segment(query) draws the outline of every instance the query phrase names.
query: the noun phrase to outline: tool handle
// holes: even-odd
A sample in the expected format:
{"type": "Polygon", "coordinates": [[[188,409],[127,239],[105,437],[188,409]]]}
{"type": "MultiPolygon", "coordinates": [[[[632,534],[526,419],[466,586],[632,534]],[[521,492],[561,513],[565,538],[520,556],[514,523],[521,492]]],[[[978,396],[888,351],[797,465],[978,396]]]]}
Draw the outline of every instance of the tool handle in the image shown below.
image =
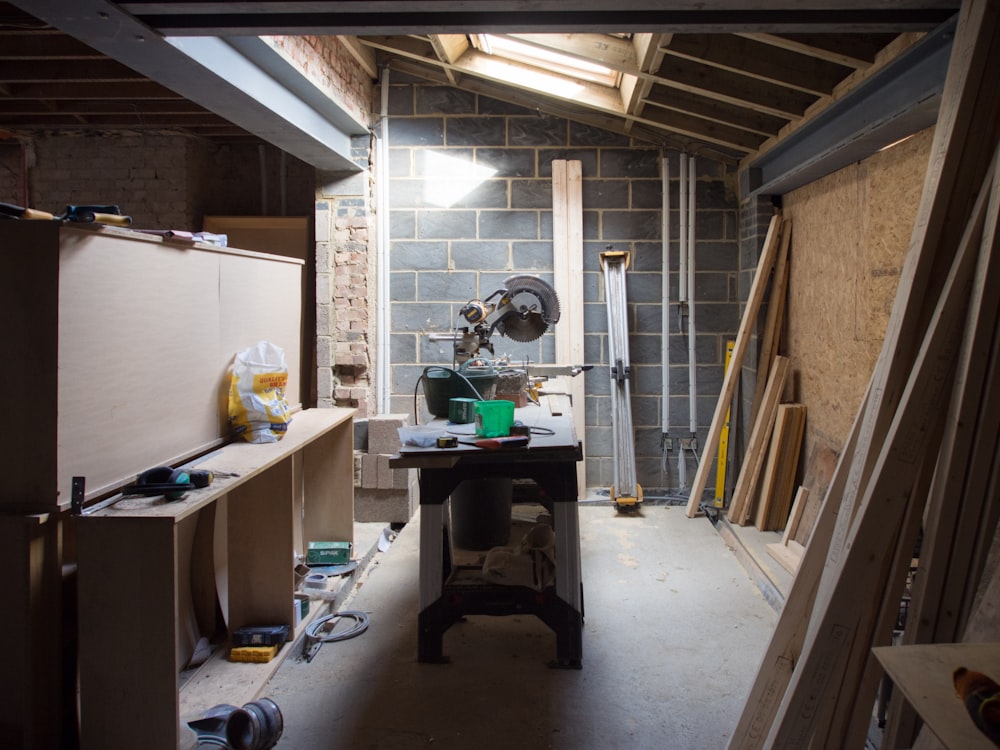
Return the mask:
{"type": "Polygon", "coordinates": [[[126,227],[130,226],[132,222],[132,218],[128,216],[97,212],[93,214],[93,222],[122,227],[126,227]]]}
{"type": "Polygon", "coordinates": [[[521,447],[527,446],[530,438],[526,435],[518,435],[514,436],[505,436],[475,440],[475,446],[486,449],[499,449],[521,447]]]}

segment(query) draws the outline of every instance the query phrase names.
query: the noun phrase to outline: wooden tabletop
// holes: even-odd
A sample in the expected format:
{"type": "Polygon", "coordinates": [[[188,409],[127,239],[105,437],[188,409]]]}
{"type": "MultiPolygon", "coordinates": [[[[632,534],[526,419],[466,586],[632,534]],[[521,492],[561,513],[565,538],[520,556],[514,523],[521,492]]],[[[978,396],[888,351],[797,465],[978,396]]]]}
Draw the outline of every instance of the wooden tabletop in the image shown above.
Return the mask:
{"type": "Polygon", "coordinates": [[[976,727],[954,688],[952,674],[957,667],[985,673],[1000,683],[1000,643],[957,643],[875,647],[872,651],[889,676],[940,741],[950,750],[996,750],[996,746],[976,727]]]}
{"type": "Polygon", "coordinates": [[[524,447],[493,449],[484,449],[471,444],[477,439],[474,424],[454,424],[440,417],[418,428],[432,436],[455,437],[460,442],[453,448],[422,447],[404,444],[390,462],[394,467],[432,468],[436,466],[446,467],[464,459],[470,459],[487,461],[500,460],[518,456],[518,460],[532,460],[538,458],[547,458],[551,460],[582,460],[582,453],[571,416],[566,414],[556,416],[541,407],[530,405],[515,410],[514,420],[532,429],[528,445],[524,447]]]}

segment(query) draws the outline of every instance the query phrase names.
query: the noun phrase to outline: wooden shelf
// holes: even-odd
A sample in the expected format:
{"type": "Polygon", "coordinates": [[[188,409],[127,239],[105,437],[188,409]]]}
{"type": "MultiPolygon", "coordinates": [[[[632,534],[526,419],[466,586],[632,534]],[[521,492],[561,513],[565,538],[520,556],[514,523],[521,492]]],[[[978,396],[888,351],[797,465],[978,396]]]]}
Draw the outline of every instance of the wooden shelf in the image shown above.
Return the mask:
{"type": "Polygon", "coordinates": [[[953,685],[952,674],[955,669],[963,666],[971,670],[982,672],[1000,681],[1000,643],[958,643],[876,647],[871,650],[896,686],[946,748],[958,750],[996,750],[996,746],[975,726],[953,685]]]}
{"type": "MultiPolygon", "coordinates": [[[[201,634],[212,635],[220,607],[229,633],[241,626],[294,624],[295,555],[302,556],[308,540],[353,541],[353,409],[309,409],[294,416],[284,440],[271,444],[234,443],[210,455],[202,467],[239,474],[169,503],[160,498],[124,498],[114,505],[78,519],[80,651],[81,748],[177,748],[181,710],[179,677],[201,634]]],[[[185,715],[216,705],[226,693],[226,681],[241,673],[227,669],[207,670],[219,690],[197,678],[185,684],[185,715]]],[[[255,671],[254,690],[264,685],[255,671]]]]}

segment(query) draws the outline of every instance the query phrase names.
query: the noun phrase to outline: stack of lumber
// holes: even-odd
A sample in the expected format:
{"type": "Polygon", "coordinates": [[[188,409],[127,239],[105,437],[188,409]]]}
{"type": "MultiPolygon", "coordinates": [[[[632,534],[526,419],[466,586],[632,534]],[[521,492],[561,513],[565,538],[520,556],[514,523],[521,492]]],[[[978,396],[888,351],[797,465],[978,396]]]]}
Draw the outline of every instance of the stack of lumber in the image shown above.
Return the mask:
{"type": "MultiPolygon", "coordinates": [[[[918,533],[924,524],[924,541],[905,637],[916,639],[963,638],[995,532],[1000,504],[998,410],[1000,338],[996,289],[1000,283],[1000,101],[995,95],[995,71],[1000,69],[1000,4],[995,0],[966,0],[961,9],[922,198],[883,347],[774,632],[728,747],[746,749],[863,748],[882,671],[870,653],[873,646],[889,646],[918,533]]],[[[906,714],[895,704],[883,748],[911,747],[917,724],[896,728],[906,714]]]]}
{"type": "Polygon", "coordinates": [[[790,513],[800,452],[805,428],[806,406],[798,403],[778,404],[767,461],[759,490],[754,524],[760,531],[770,531],[784,529],[790,513]]]}
{"type": "Polygon", "coordinates": [[[750,433],[743,461],[728,510],[728,521],[740,526],[752,523],[762,530],[783,529],[790,510],[805,426],[805,405],[780,403],[789,377],[789,359],[778,354],[780,333],[785,314],[788,278],[791,223],[777,214],[772,219],[736,340],[702,461],[699,466],[688,505],[688,516],[696,513],[713,454],[736,388],[736,382],[764,297],[770,289],[757,366],[758,372],[767,374],[758,378],[752,404],[750,433]]]}

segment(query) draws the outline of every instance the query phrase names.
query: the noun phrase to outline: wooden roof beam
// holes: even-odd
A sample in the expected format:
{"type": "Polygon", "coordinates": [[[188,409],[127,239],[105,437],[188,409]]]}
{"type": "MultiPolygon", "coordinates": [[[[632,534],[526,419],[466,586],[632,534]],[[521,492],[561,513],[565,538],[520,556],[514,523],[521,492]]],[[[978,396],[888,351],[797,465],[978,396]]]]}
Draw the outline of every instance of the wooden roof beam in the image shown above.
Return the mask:
{"type": "Polygon", "coordinates": [[[758,79],[819,96],[831,93],[833,89],[853,68],[800,52],[762,43],[755,40],[733,35],[672,35],[662,49],[666,53],[758,79]]]}

